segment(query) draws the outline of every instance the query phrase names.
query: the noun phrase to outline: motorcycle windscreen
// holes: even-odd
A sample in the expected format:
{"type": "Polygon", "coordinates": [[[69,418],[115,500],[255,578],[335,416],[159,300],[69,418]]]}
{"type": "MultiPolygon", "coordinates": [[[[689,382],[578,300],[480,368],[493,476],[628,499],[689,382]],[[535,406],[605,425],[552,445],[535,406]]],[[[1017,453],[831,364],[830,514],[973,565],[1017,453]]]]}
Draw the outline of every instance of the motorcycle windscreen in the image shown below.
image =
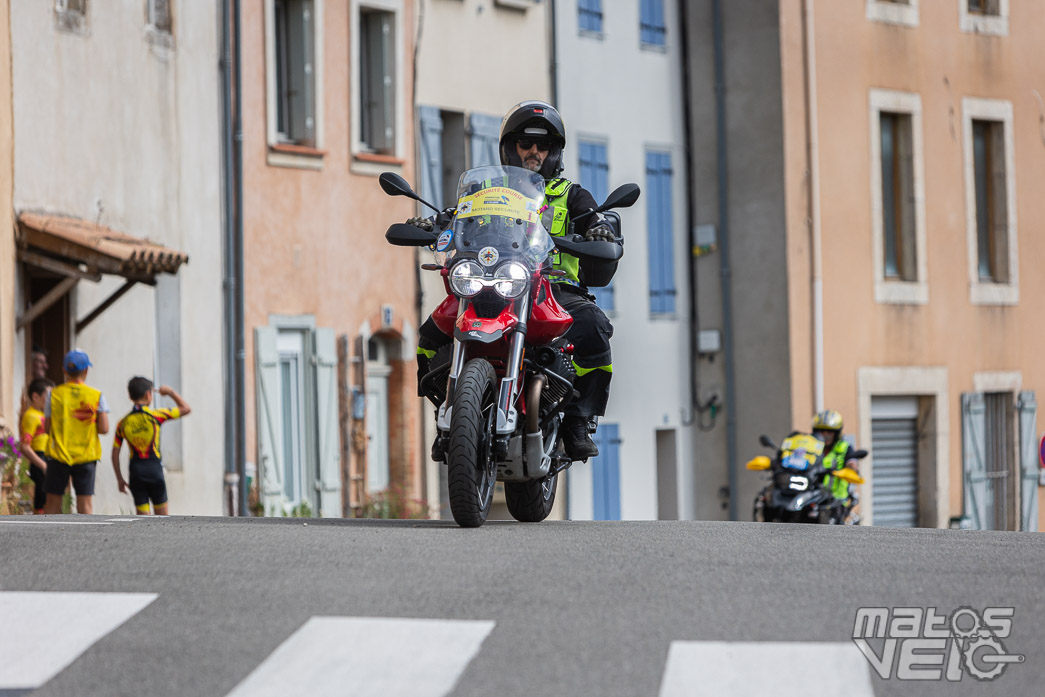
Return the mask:
{"type": "Polygon", "coordinates": [[[785,440],[781,445],[781,451],[780,462],[783,467],[789,469],[803,471],[813,466],[822,454],[824,446],[823,442],[812,436],[804,434],[797,434],[785,440]]]}
{"type": "Polygon", "coordinates": [[[439,261],[445,263],[447,258],[466,256],[475,259],[489,270],[509,261],[523,262],[531,271],[543,263],[554,249],[554,244],[543,224],[545,181],[539,174],[519,167],[503,166],[489,166],[468,170],[461,177],[458,188],[458,204],[451,228],[440,235],[436,245],[436,253],[447,255],[439,261]]]}

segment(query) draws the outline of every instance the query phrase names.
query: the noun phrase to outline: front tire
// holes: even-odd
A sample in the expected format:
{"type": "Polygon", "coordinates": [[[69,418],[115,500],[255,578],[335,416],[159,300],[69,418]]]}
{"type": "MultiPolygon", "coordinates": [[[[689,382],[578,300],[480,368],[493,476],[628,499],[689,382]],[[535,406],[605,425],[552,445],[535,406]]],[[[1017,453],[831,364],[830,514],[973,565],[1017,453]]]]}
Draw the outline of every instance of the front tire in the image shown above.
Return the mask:
{"type": "Polygon", "coordinates": [[[449,503],[454,520],[462,527],[479,527],[486,521],[491,505],[496,479],[496,463],[493,456],[493,444],[495,436],[497,387],[496,374],[490,363],[483,359],[473,359],[465,365],[455,390],[447,457],[449,503]]]}
{"type": "Polygon", "coordinates": [[[521,482],[505,482],[505,495],[507,507],[511,515],[520,522],[539,522],[544,520],[550,513],[554,504],[557,486],[558,473],[554,473],[537,480],[521,482]]]}

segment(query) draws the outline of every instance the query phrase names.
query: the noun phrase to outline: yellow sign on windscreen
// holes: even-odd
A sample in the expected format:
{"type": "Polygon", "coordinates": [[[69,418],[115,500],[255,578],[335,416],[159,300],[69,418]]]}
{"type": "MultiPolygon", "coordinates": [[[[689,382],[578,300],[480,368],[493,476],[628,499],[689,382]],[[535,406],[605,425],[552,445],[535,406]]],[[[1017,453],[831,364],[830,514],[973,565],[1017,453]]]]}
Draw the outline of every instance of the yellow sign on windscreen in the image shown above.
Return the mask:
{"type": "Polygon", "coordinates": [[[523,220],[530,223],[537,223],[539,218],[537,201],[529,198],[514,189],[503,187],[491,187],[460,199],[457,208],[457,218],[463,218],[481,216],[500,216],[523,220]]]}

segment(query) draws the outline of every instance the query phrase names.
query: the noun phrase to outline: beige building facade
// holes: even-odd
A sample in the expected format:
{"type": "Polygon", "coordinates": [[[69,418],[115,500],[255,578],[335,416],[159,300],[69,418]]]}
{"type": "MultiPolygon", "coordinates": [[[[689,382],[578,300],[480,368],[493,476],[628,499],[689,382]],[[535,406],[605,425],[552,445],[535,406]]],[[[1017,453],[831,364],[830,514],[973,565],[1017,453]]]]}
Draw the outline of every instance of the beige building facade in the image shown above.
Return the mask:
{"type": "MultiPolygon", "coordinates": [[[[14,387],[15,319],[15,243],[13,235],[3,233],[0,237],[0,419],[14,430],[16,426],[18,404],[14,387]]],[[[0,226],[4,230],[13,230],[13,118],[11,84],[9,0],[4,0],[0,5],[0,226]]]]}
{"type": "MultiPolygon", "coordinates": [[[[864,524],[937,527],[956,525],[990,529],[1041,529],[1036,395],[1045,390],[1045,367],[1040,350],[1045,334],[1036,306],[1045,286],[1034,265],[1045,257],[1040,190],[1045,182],[1045,62],[1040,41],[1045,5],[1025,0],[985,3],[963,0],[840,3],[811,0],[782,0],[772,12],[730,2],[723,21],[726,36],[744,36],[730,50],[741,51],[750,37],[761,34],[764,51],[748,53],[748,76],[726,71],[727,112],[733,119],[727,152],[731,191],[742,190],[746,158],[763,150],[775,194],[752,197],[767,207],[759,214],[776,225],[765,233],[781,253],[776,270],[763,279],[752,278],[745,267],[761,265],[760,258],[731,256],[733,291],[741,310],[732,317],[738,337],[755,324],[771,327],[773,343],[747,342],[730,357],[739,386],[751,374],[778,387],[734,391],[734,514],[746,520],[759,480],[741,469],[745,459],[759,453],[757,434],[809,428],[812,415],[822,407],[840,410],[855,444],[872,452],[862,466],[861,510],[864,524]],[[761,100],[772,110],[770,121],[758,124],[748,110],[761,100]],[[756,95],[750,84],[761,79],[769,85],[756,95]],[[781,370],[767,375],[758,362],[781,370]],[[739,143],[745,128],[753,139],[739,143]]],[[[737,247],[753,244],[750,230],[736,226],[752,209],[728,208],[737,247]]],[[[705,436],[708,452],[726,453],[724,433],[705,436]]],[[[695,62],[698,90],[707,66],[695,62]]]]}
{"type": "Polygon", "coordinates": [[[423,498],[420,410],[413,383],[417,285],[414,255],[385,243],[385,228],[414,214],[412,201],[383,194],[376,175],[389,170],[412,177],[415,156],[412,123],[414,4],[408,0],[265,0],[242,4],[242,67],[247,457],[257,485],[258,503],[267,515],[349,515],[365,504],[368,496],[395,488],[407,499],[423,498]]]}

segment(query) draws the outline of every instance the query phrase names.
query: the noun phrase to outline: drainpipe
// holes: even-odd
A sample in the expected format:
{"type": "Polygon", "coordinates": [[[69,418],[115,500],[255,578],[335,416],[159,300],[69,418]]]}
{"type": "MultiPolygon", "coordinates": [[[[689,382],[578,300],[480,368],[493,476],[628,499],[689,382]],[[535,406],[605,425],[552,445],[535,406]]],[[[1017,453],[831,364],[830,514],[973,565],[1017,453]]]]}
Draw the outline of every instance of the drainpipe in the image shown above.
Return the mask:
{"type": "Polygon", "coordinates": [[[804,78],[806,106],[806,122],[808,181],[808,220],[812,258],[811,274],[813,362],[813,391],[815,411],[822,411],[824,402],[824,329],[822,275],[822,248],[818,152],[818,137],[815,65],[815,43],[813,9],[813,0],[803,0],[802,15],[804,78]]]}
{"type": "Polygon", "coordinates": [[[722,6],[720,0],[712,0],[713,26],[716,120],[716,158],[717,162],[720,274],[722,290],[723,316],[723,351],[725,363],[725,403],[727,434],[727,456],[730,520],[737,520],[737,471],[736,416],[734,367],[732,292],[730,256],[729,212],[728,203],[727,123],[726,119],[722,6]]]}
{"type": "Polygon", "coordinates": [[[223,141],[222,148],[224,183],[224,227],[223,254],[224,365],[225,441],[224,465],[225,470],[223,499],[227,515],[235,515],[238,497],[235,440],[235,419],[233,414],[235,402],[235,361],[233,356],[235,313],[234,233],[235,197],[233,163],[232,76],[232,64],[230,0],[222,0],[222,40],[221,44],[223,141]]]}
{"type": "Polygon", "coordinates": [[[246,462],[245,403],[245,358],[244,275],[244,233],[243,204],[244,200],[243,169],[242,86],[241,72],[240,0],[232,0],[233,15],[232,19],[235,56],[234,86],[235,94],[234,133],[235,183],[236,187],[235,248],[234,258],[235,270],[235,348],[236,398],[235,407],[236,429],[236,464],[239,477],[239,515],[248,516],[247,486],[245,466],[246,462]]]}
{"type": "Polygon", "coordinates": [[[689,292],[689,315],[690,417],[682,420],[684,426],[692,425],[696,419],[696,412],[702,409],[699,399],[698,339],[699,323],[697,297],[697,279],[696,258],[693,251],[696,247],[695,231],[696,217],[691,198],[695,179],[692,152],[692,93],[690,79],[687,0],[678,0],[677,4],[679,16],[683,119],[683,137],[685,168],[685,184],[684,189],[687,193],[686,221],[687,237],[687,277],[689,292]]]}
{"type": "Polygon", "coordinates": [[[557,109],[559,108],[558,99],[558,86],[557,73],[558,69],[557,54],[557,36],[556,13],[556,4],[555,0],[549,0],[548,12],[550,13],[550,80],[551,102],[557,109]]]}

